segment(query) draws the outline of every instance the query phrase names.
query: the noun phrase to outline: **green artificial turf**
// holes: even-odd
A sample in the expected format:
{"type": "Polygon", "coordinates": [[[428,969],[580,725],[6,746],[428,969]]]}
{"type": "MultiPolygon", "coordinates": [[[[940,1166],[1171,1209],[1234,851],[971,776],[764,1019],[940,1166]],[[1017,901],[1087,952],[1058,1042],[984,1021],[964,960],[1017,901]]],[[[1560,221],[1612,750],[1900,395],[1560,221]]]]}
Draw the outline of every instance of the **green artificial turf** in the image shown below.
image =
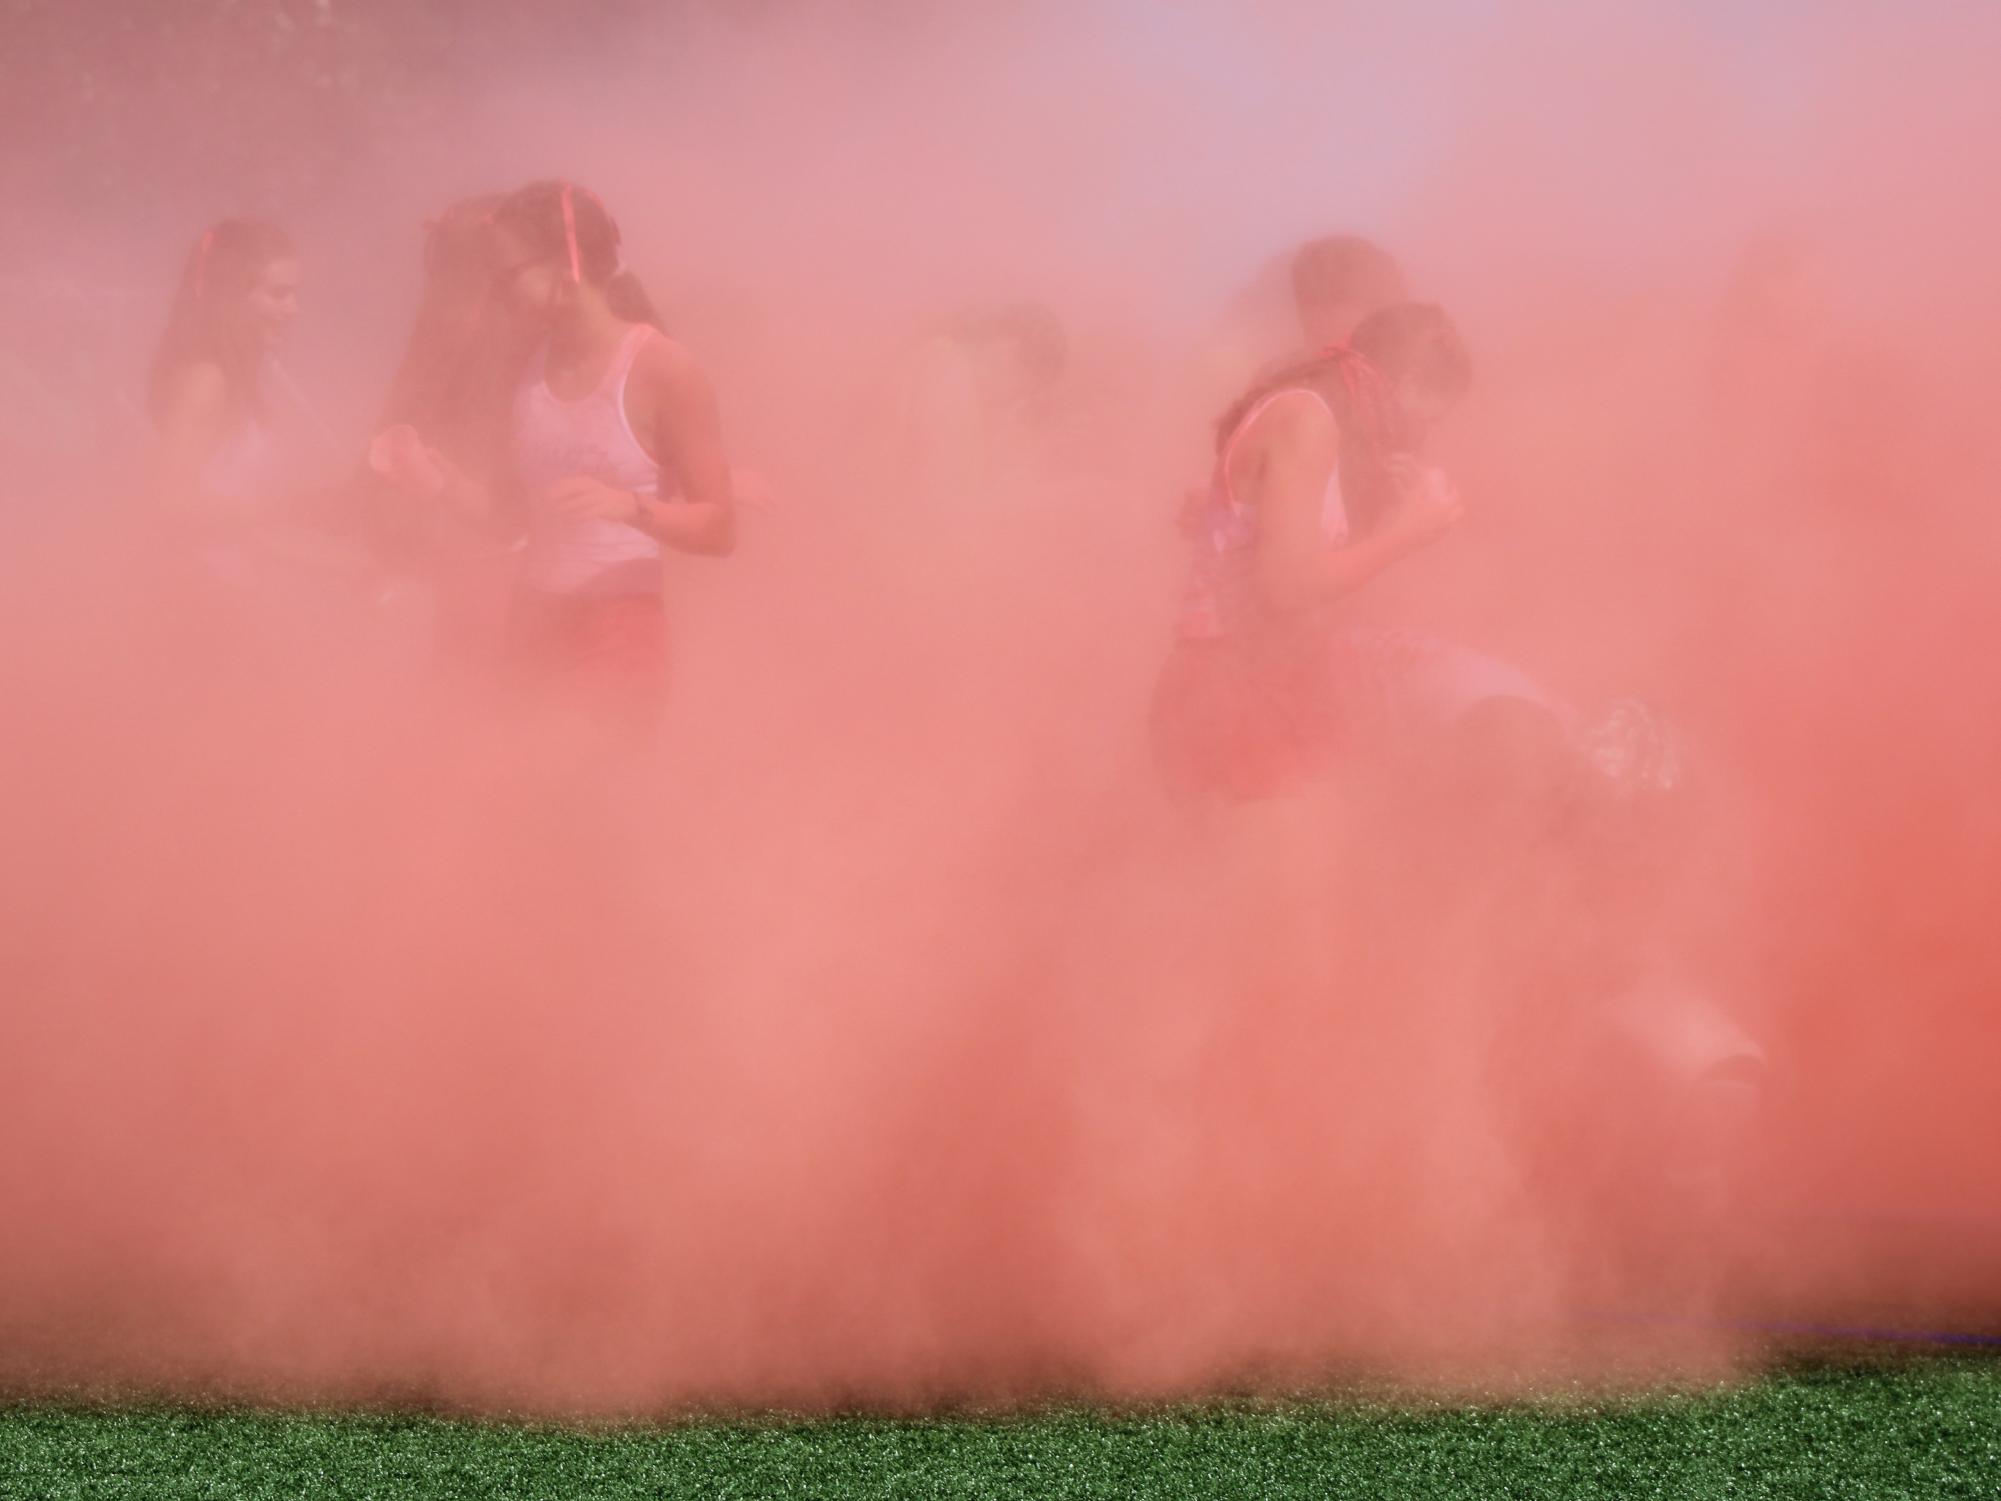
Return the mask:
{"type": "Polygon", "coordinates": [[[13,1498],[269,1498],[904,1497],[1448,1498],[1477,1501],[1523,1498],[1856,1498],[2001,1498],[2001,1359],[1973,1357],[1866,1366],[1796,1367],[1753,1384],[1701,1393],[1579,1404],[1440,1407],[1379,1402],[1252,1404],[1126,1412],[1074,1409],[1013,1418],[894,1420],[875,1418],[715,1420],[597,1432],[407,1417],[28,1406],[0,1408],[0,1495],[13,1498]]]}

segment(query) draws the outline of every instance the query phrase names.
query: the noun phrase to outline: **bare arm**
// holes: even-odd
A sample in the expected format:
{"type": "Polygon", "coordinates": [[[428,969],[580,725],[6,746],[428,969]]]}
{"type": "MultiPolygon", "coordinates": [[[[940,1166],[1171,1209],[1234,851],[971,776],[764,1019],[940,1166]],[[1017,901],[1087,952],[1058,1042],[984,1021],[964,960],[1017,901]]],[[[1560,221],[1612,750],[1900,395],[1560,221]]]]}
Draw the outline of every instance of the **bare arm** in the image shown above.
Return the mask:
{"type": "Polygon", "coordinates": [[[1381,527],[1361,539],[1331,543],[1323,530],[1321,512],[1329,486],[1336,481],[1340,437],[1336,423],[1324,404],[1304,392],[1275,401],[1260,415],[1237,462],[1251,474],[1234,474],[1237,483],[1254,480],[1259,516],[1256,569],[1260,587],[1268,603],[1284,612],[1308,610],[1351,594],[1394,563],[1443,534],[1451,519],[1399,506],[1381,527]]]}
{"type": "Polygon", "coordinates": [[[635,371],[651,404],[660,459],[678,480],[682,498],[672,503],[641,497],[635,524],[668,546],[680,551],[725,557],[735,549],[736,527],[731,470],[722,445],[717,401],[710,383],[688,351],[665,339],[650,340],[635,371]]]}

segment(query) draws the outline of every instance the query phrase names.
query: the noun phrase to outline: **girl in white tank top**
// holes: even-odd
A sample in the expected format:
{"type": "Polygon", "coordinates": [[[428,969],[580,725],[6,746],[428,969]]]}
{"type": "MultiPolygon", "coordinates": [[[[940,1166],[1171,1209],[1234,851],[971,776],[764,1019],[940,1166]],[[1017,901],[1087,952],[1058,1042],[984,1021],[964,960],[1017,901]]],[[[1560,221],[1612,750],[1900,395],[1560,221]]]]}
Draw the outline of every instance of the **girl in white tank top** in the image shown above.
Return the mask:
{"type": "Polygon", "coordinates": [[[209,542],[271,519],[286,475],[270,420],[269,401],[275,354],[298,307],[299,266],[291,240],[282,230],[253,220],[223,220],[203,233],[190,256],[149,376],[149,404],[159,437],[155,461],[157,500],[165,518],[209,542]]]}
{"type": "Polygon", "coordinates": [[[627,411],[627,389],[632,367],[645,343],[660,335],[649,325],[635,324],[628,329],[596,387],[578,400],[564,401],[550,390],[545,372],[546,351],[537,355],[514,403],[512,445],[515,470],[528,500],[528,533],[520,580],[526,588],[558,594],[652,594],[660,589],[662,543],[639,526],[605,517],[572,517],[551,496],[565,482],[580,476],[647,499],[660,496],[660,468],[635,435],[627,411]]]}
{"type": "Polygon", "coordinates": [[[148,404],[156,431],[149,497],[161,561],[188,599],[290,613],[316,599],[346,607],[373,593],[378,583],[373,560],[301,502],[320,498],[311,481],[337,461],[338,447],[276,359],[298,307],[302,271],[293,241],[282,229],[258,221],[225,218],[202,232],[188,257],[148,378],[148,404]]]}
{"type": "Polygon", "coordinates": [[[651,683],[665,663],[660,594],[665,550],[725,556],[734,546],[734,509],[713,394],[685,351],[661,334],[642,290],[619,266],[617,229],[595,196],[568,183],[546,182],[514,192],[494,209],[492,224],[501,258],[497,285],[518,316],[547,335],[514,398],[510,453],[527,512],[528,533],[512,626],[521,657],[574,675],[651,683]]]}

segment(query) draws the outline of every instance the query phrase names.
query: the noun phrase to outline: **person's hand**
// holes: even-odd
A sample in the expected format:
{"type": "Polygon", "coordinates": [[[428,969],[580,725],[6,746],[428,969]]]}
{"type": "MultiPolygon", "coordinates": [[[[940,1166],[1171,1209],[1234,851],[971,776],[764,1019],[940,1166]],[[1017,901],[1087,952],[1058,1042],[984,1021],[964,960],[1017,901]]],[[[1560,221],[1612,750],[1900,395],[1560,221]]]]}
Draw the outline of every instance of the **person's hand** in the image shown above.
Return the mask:
{"type": "Polygon", "coordinates": [[[1456,486],[1440,468],[1422,465],[1410,455],[1398,454],[1387,459],[1387,466],[1399,494],[1391,508],[1387,523],[1398,534],[1416,545],[1428,544],[1446,535],[1464,519],[1464,506],[1456,486]]]}
{"type": "Polygon", "coordinates": [[[398,488],[426,499],[436,499],[446,488],[448,467],[439,454],[425,444],[415,429],[407,424],[396,424],[378,433],[371,442],[368,456],[370,468],[398,488]]]}
{"type": "Polygon", "coordinates": [[[567,520],[603,519],[635,524],[641,517],[641,499],[632,492],[612,487],[590,476],[572,476],[551,486],[545,494],[550,507],[567,520]]]}

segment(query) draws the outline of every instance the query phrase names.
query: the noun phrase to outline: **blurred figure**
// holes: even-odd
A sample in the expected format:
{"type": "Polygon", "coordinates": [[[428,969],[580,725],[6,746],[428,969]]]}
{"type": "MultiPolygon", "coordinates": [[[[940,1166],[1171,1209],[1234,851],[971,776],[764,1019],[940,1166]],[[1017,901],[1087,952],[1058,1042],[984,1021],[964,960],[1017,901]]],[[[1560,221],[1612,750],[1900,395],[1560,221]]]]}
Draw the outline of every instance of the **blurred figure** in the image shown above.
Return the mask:
{"type": "MultiPolygon", "coordinates": [[[[1348,683],[1348,728],[1355,741],[1368,740],[1376,752],[1393,752],[1401,739],[1451,725],[1483,703],[1503,700],[1547,710],[1553,722],[1533,727],[1534,738],[1554,743],[1568,711],[1517,667],[1422,631],[1355,624],[1339,631],[1335,647],[1348,683]]],[[[1410,369],[1435,331],[1427,305],[1401,301],[1406,283],[1397,262],[1377,244],[1358,235],[1334,235],[1311,240],[1295,250],[1284,268],[1291,314],[1308,352],[1265,367],[1253,384],[1268,385],[1319,353],[1347,352],[1350,378],[1369,388],[1381,383],[1384,371],[1410,369]]],[[[1426,430],[1436,415],[1437,396],[1402,376],[1385,404],[1380,462],[1348,468],[1344,508],[1362,531],[1386,505],[1393,478],[1411,479],[1425,467],[1421,456],[1426,430]]],[[[1199,532],[1209,493],[1198,489],[1184,500],[1182,524],[1185,535],[1199,532]]],[[[1519,716],[1497,716],[1526,734],[1532,721],[1519,716]]],[[[1519,761],[1520,747],[1485,747],[1519,761]]]]}
{"type": "MultiPolygon", "coordinates": [[[[483,482],[457,466],[413,428],[390,429],[378,438],[379,466],[407,486],[474,516],[494,516],[509,502],[518,505],[525,532],[508,624],[512,656],[535,677],[573,684],[641,717],[649,715],[665,668],[664,551],[723,556],[734,549],[736,527],[730,470],[723,452],[714,392],[689,353],[665,336],[645,290],[621,264],[619,230],[596,196],[567,182],[531,184],[494,204],[488,228],[466,248],[470,265],[494,255],[491,285],[528,351],[507,409],[505,458],[483,482]]],[[[471,444],[489,437],[493,415],[489,373],[468,376],[463,404],[444,406],[471,444]]],[[[440,324],[483,339],[486,303],[444,296],[437,313],[440,324]]],[[[494,332],[487,353],[512,370],[517,349],[514,332],[494,332]]]]}
{"type": "MultiPolygon", "coordinates": [[[[376,528],[398,555],[422,567],[434,585],[439,642],[461,660],[480,660],[503,650],[508,605],[526,538],[526,512],[513,482],[510,443],[516,393],[542,335],[533,319],[519,317],[499,286],[505,247],[495,218],[505,194],[482,194],[457,201],[424,225],[424,287],[370,453],[376,528]],[[443,503],[411,506],[411,496],[443,503]]],[[[734,499],[756,505],[767,499],[764,479],[750,470],[733,470],[734,499]]]]}
{"type": "Polygon", "coordinates": [[[275,589],[294,598],[307,580],[357,589],[373,582],[374,569],[362,553],[333,539],[324,483],[316,491],[303,483],[313,469],[311,450],[331,451],[332,442],[276,359],[299,309],[302,269],[292,241],[282,230],[250,219],[223,219],[204,232],[191,252],[149,372],[148,403],[156,433],[152,480],[154,518],[208,582],[270,597],[275,589]]]}
{"type": "Polygon", "coordinates": [[[1290,266],[1290,280],[1299,329],[1308,350],[1347,344],[1359,326],[1380,311],[1407,298],[1402,270],[1388,253],[1372,242],[1353,235],[1338,235],[1312,240],[1295,252],[1290,266]]]}
{"type": "Polygon", "coordinates": [[[493,220],[504,195],[486,194],[455,202],[425,225],[422,255],[424,277],[420,306],[383,412],[383,427],[407,424],[416,428],[443,458],[482,482],[494,479],[507,434],[508,410],[514,385],[533,348],[533,329],[513,317],[497,290],[502,242],[493,220]]]}
{"type": "Polygon", "coordinates": [[[424,226],[422,291],[416,316],[369,454],[371,475],[366,498],[375,535],[390,554],[429,580],[437,641],[450,657],[471,663],[499,658],[524,522],[508,488],[507,449],[514,393],[536,343],[534,328],[515,317],[498,291],[501,240],[492,220],[503,195],[489,194],[458,201],[424,226]]]}
{"type": "Polygon", "coordinates": [[[1336,347],[1254,384],[1218,422],[1214,477],[1200,517],[1175,645],[1157,691],[1153,718],[1156,745],[1170,782],[1184,789],[1248,799],[1268,796],[1325,769],[1342,738],[1344,717],[1335,649],[1343,602],[1378,573],[1447,534],[1463,515],[1458,494],[1443,474],[1416,456],[1425,427],[1445,414],[1471,384],[1470,363],[1454,326],[1435,305],[1409,304],[1385,310],[1357,333],[1357,348],[1336,347]],[[1373,347],[1381,364],[1357,351],[1373,347]]]}
{"type": "Polygon", "coordinates": [[[270,513],[279,476],[272,416],[272,362],[298,312],[302,273],[296,250],[285,232],[255,221],[229,218],[206,230],[189,256],[165,331],[153,357],[147,395],[158,435],[158,502],[168,518],[196,527],[214,527],[260,519],[270,513]]]}
{"type": "Polygon", "coordinates": [[[1492,1086],[1525,1182],[1558,1226],[1585,1226],[1591,1261],[1574,1271],[1593,1298],[1612,1294],[1591,1281],[1643,1286],[1660,1305],[1706,1301],[1719,1285],[1718,1234],[1753,1211],[1770,1069],[1758,1022],[1766,1007],[1742,965],[1744,908],[1738,820],[1722,816],[1712,777],[1697,777],[1663,724],[1629,702],[1600,714],[1535,819],[1524,819],[1520,785],[1430,786],[1440,838],[1408,875],[1477,946],[1478,967],[1452,966],[1433,980],[1441,988],[1477,984],[1495,1043],[1492,1086]]]}
{"type": "Polygon", "coordinates": [[[1357,235],[1339,234],[1315,238],[1270,261],[1231,302],[1200,360],[1205,402],[1216,403],[1310,354],[1347,341],[1364,318],[1407,297],[1405,278],[1393,257],[1374,242],[1357,235]]]}
{"type": "MultiPolygon", "coordinates": [[[[1216,1117],[1274,1123],[1248,1150],[1278,1151],[1280,1139],[1324,1141],[1330,1154],[1327,1193],[1340,1197],[1334,1114],[1321,1106],[1368,1086],[1362,1066],[1375,1025],[1371,997],[1397,992],[1371,983],[1364,966],[1385,946],[1356,918],[1358,792],[1352,746],[1353,691],[1336,647],[1356,597],[1371,581],[1446,537],[1462,518],[1461,500],[1448,478],[1418,457],[1424,426],[1443,417],[1471,386],[1471,361],[1450,318],[1431,304],[1382,310],[1384,326],[1423,334],[1380,341],[1381,364],[1359,352],[1365,334],[1253,381],[1215,423],[1212,482],[1197,520],[1174,639],[1156,683],[1148,726],[1160,775],[1188,812],[1206,883],[1204,916],[1229,964],[1225,993],[1206,1027],[1192,1082],[1216,1117]],[[1367,954],[1351,953],[1350,934],[1369,933],[1367,954]],[[1338,1029],[1326,1020],[1349,997],[1338,1029]]],[[[1274,1223],[1257,1175],[1234,1162],[1201,1169],[1214,1196],[1204,1215],[1225,1228],[1274,1223]]],[[[1228,1251],[1248,1286],[1270,1249],[1245,1237],[1228,1251]]],[[[1315,1255],[1339,1255],[1321,1237],[1315,1255]]]]}
{"type": "MultiPolygon", "coordinates": [[[[1405,279],[1393,257],[1364,237],[1342,234],[1307,241],[1282,260],[1272,263],[1233,304],[1221,333],[1202,358],[1204,401],[1213,404],[1250,385],[1261,384],[1320,352],[1346,346],[1356,328],[1367,317],[1405,298],[1405,279]]],[[[1207,495],[1205,486],[1184,492],[1179,519],[1184,534],[1194,534],[1207,495]]]]}
{"type": "Polygon", "coordinates": [[[1039,634],[1022,632],[1023,611],[1058,609],[1068,597],[1051,588],[1048,550],[1075,482],[1057,455],[1054,428],[1066,411],[1064,379],[1071,357],[1067,332],[1051,308],[1025,300],[977,308],[953,318],[907,352],[894,390],[885,468],[892,477],[903,548],[924,567],[896,566],[876,596],[897,653],[908,654],[907,672],[931,685],[924,702],[935,734],[949,720],[976,742],[1003,730],[989,721],[1014,699],[1002,685],[1012,673],[1034,673],[1026,655],[1039,634]]]}
{"type": "Polygon", "coordinates": [[[948,504],[1006,481],[1008,471],[1022,464],[1068,364],[1068,339],[1054,312],[1038,302],[1018,302],[966,314],[918,347],[899,393],[897,460],[908,492],[948,504]]]}

